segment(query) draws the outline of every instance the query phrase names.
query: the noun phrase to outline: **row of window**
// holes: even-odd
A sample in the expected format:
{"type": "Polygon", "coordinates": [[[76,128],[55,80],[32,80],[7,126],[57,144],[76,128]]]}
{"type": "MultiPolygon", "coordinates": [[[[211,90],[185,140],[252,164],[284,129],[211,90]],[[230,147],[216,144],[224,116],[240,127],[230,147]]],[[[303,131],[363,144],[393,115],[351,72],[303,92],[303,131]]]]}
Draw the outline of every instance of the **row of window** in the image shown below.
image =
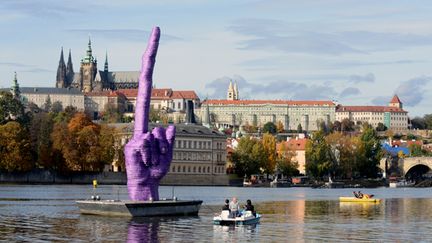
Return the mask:
{"type": "MultiPolygon", "coordinates": [[[[171,166],[171,172],[176,173],[201,173],[210,174],[211,172],[211,167],[209,166],[188,166],[182,165],[184,166],[178,165],[180,166],[173,165],[175,166],[171,166]]],[[[218,166],[220,167],[214,167],[214,169],[213,173],[224,173],[224,167],[218,166]]]]}
{"type": "Polygon", "coordinates": [[[173,158],[174,160],[193,161],[211,161],[211,153],[200,153],[202,152],[197,153],[191,152],[174,152],[173,158]]]}
{"type": "Polygon", "coordinates": [[[175,140],[175,148],[192,149],[211,149],[211,141],[200,141],[182,140],[175,140]]]}

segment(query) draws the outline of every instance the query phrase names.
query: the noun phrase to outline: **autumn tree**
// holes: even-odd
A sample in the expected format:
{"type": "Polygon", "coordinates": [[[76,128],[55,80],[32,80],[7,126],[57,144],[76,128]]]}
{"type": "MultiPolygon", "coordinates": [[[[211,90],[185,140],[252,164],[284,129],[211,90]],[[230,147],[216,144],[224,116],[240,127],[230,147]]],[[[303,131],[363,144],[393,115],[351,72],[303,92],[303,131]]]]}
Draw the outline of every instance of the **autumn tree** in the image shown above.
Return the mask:
{"type": "Polygon", "coordinates": [[[355,167],[355,160],[352,158],[355,158],[357,151],[357,147],[354,139],[349,136],[347,136],[340,132],[335,132],[326,136],[326,141],[330,148],[333,161],[334,168],[334,172],[336,177],[348,178],[352,178],[354,173],[355,167]]]}
{"type": "Polygon", "coordinates": [[[276,140],[274,136],[269,133],[265,133],[263,136],[262,140],[262,144],[265,152],[266,158],[262,163],[262,167],[264,171],[267,175],[269,174],[273,174],[275,170],[277,153],[276,152],[276,140]]]}
{"type": "Polygon", "coordinates": [[[9,172],[16,171],[27,171],[33,169],[33,164],[31,159],[30,150],[30,143],[28,139],[27,132],[18,122],[11,121],[3,125],[0,125],[0,170],[9,171],[9,172]]]}
{"type": "Polygon", "coordinates": [[[285,129],[283,124],[282,121],[278,120],[280,121],[277,122],[276,129],[278,133],[282,133],[285,132],[285,129]]]}
{"type": "Polygon", "coordinates": [[[65,166],[67,170],[78,171],[101,171],[106,163],[110,163],[112,160],[114,152],[113,135],[113,131],[94,123],[83,113],[76,113],[75,115],[68,123],[62,122],[55,124],[53,134],[52,132],[53,142],[53,147],[57,150],[61,152],[65,161],[65,166]]]}

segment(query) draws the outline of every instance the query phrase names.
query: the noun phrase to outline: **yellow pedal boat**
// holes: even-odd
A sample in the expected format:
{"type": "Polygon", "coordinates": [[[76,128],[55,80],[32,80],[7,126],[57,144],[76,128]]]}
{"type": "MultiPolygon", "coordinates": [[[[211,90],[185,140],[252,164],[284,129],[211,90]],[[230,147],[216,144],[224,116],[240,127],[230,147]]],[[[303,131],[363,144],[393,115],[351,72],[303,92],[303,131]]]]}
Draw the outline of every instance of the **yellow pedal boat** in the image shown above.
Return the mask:
{"type": "Polygon", "coordinates": [[[342,202],[363,202],[376,203],[380,203],[381,201],[381,199],[373,198],[362,198],[362,199],[354,197],[339,197],[339,201],[342,202]]]}

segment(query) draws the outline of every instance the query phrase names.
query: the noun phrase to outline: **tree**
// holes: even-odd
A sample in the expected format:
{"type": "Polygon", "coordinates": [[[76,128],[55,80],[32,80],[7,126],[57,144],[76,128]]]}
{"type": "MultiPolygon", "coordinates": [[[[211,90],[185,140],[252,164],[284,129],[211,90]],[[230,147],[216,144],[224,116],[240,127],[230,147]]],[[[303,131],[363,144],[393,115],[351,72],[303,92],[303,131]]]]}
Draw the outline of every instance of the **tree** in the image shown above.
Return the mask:
{"type": "Polygon", "coordinates": [[[106,163],[111,163],[114,153],[114,145],[113,130],[94,123],[83,113],[76,113],[74,117],[67,123],[63,122],[56,123],[52,134],[53,140],[53,147],[62,154],[65,162],[63,169],[75,171],[101,171],[106,163]]]}
{"type": "Polygon", "coordinates": [[[27,171],[33,169],[33,164],[31,159],[30,150],[30,143],[28,139],[26,130],[18,123],[13,121],[10,121],[4,125],[0,125],[0,170],[3,170],[11,172],[14,171],[27,171]]]}
{"type": "Polygon", "coordinates": [[[0,125],[8,123],[10,121],[16,121],[20,123],[21,125],[26,126],[28,125],[29,118],[26,113],[25,113],[23,104],[17,99],[14,98],[11,93],[3,91],[1,91],[0,94],[0,125]]]}
{"type": "Polygon", "coordinates": [[[376,131],[386,131],[387,129],[387,127],[382,123],[380,122],[377,124],[376,131]]]}
{"type": "Polygon", "coordinates": [[[102,113],[102,120],[108,123],[115,123],[120,122],[123,115],[118,107],[113,104],[109,103],[107,103],[104,108],[104,110],[102,113]]]}
{"type": "Polygon", "coordinates": [[[33,160],[36,161],[38,166],[45,168],[50,169],[54,167],[54,162],[52,154],[52,145],[51,134],[53,130],[53,120],[52,116],[48,113],[44,112],[38,112],[40,113],[35,113],[32,117],[29,128],[29,135],[31,143],[33,156],[33,160]]]}
{"type": "Polygon", "coordinates": [[[408,146],[408,147],[410,151],[410,155],[414,157],[424,156],[428,155],[428,153],[427,151],[423,149],[421,145],[414,143],[413,143],[408,146]]]}
{"type": "Polygon", "coordinates": [[[266,155],[266,159],[264,159],[262,166],[264,173],[269,174],[273,174],[275,170],[276,162],[276,140],[274,136],[269,133],[265,133],[263,136],[262,141],[263,147],[266,155]]]}
{"type": "Polygon", "coordinates": [[[260,161],[264,154],[265,155],[264,150],[261,143],[256,139],[254,139],[249,136],[245,136],[241,138],[237,147],[231,155],[231,159],[234,164],[234,168],[236,172],[239,176],[249,176],[260,172],[261,161],[260,161]],[[262,152],[262,154],[259,153],[262,152]]]}
{"type": "Polygon", "coordinates": [[[263,133],[265,133],[276,134],[277,128],[276,130],[276,125],[272,122],[266,122],[268,123],[264,124],[263,129],[263,133]]]}
{"type": "Polygon", "coordinates": [[[278,133],[282,133],[285,132],[284,126],[282,122],[280,120],[277,122],[276,129],[278,133]]]}
{"type": "Polygon", "coordinates": [[[340,121],[336,121],[332,124],[331,129],[333,132],[337,131],[341,132],[342,131],[341,128],[342,128],[341,123],[340,121]]]}
{"type": "Polygon", "coordinates": [[[357,151],[357,147],[353,139],[349,136],[347,136],[340,132],[335,132],[326,136],[326,143],[330,146],[331,150],[334,168],[334,176],[338,177],[347,178],[352,178],[354,173],[355,163],[354,158],[357,151]]]}
{"type": "Polygon", "coordinates": [[[329,174],[332,163],[332,160],[330,156],[330,148],[325,139],[325,135],[323,131],[317,131],[312,134],[312,138],[306,143],[306,171],[312,176],[316,178],[321,178],[324,176],[329,174]]]}
{"type": "Polygon", "coordinates": [[[52,104],[51,100],[50,95],[48,95],[43,106],[43,108],[46,112],[50,112],[52,108],[52,104]]]}
{"type": "Polygon", "coordinates": [[[53,103],[50,111],[56,114],[62,111],[63,109],[62,103],[60,101],[57,101],[53,102],[53,103]]]}
{"type": "Polygon", "coordinates": [[[243,127],[244,131],[246,131],[248,133],[256,133],[258,130],[259,129],[255,126],[251,125],[246,121],[245,125],[243,127]]]}
{"type": "Polygon", "coordinates": [[[361,176],[371,178],[376,178],[378,174],[379,168],[378,169],[379,162],[382,156],[381,145],[374,129],[369,125],[364,125],[362,133],[358,139],[358,148],[356,158],[357,163],[356,168],[360,175],[361,176]]]}
{"type": "Polygon", "coordinates": [[[427,129],[427,125],[425,119],[420,117],[416,117],[412,119],[411,120],[411,124],[413,129],[418,129],[422,130],[427,129]]]}
{"type": "Polygon", "coordinates": [[[341,121],[341,131],[354,131],[355,129],[355,125],[353,121],[351,121],[347,118],[346,118],[341,121]]]}
{"type": "Polygon", "coordinates": [[[304,132],[303,131],[302,125],[300,124],[298,124],[297,128],[297,132],[300,133],[304,132]]]}
{"type": "Polygon", "coordinates": [[[426,114],[425,116],[424,114],[424,119],[426,126],[427,129],[432,130],[432,114],[426,114]]]}

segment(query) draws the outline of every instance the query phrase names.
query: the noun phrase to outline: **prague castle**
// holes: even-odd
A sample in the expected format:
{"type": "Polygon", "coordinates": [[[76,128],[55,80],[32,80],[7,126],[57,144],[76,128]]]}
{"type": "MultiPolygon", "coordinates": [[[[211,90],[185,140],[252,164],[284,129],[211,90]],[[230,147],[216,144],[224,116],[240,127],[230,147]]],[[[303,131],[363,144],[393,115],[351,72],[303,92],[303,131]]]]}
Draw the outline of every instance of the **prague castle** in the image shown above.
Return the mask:
{"type": "Polygon", "coordinates": [[[65,64],[63,52],[63,48],[61,51],[59,63],[57,71],[56,82],[56,88],[76,88],[83,92],[99,92],[103,90],[132,89],[138,88],[138,83],[140,72],[138,71],[127,71],[113,72],[109,71],[108,58],[107,53],[105,58],[104,69],[102,70],[98,70],[96,58],[92,54],[91,40],[89,39],[86,55],[81,59],[80,64],[79,72],[74,73],[71,55],[71,50],[69,53],[67,64],[65,64]]]}

